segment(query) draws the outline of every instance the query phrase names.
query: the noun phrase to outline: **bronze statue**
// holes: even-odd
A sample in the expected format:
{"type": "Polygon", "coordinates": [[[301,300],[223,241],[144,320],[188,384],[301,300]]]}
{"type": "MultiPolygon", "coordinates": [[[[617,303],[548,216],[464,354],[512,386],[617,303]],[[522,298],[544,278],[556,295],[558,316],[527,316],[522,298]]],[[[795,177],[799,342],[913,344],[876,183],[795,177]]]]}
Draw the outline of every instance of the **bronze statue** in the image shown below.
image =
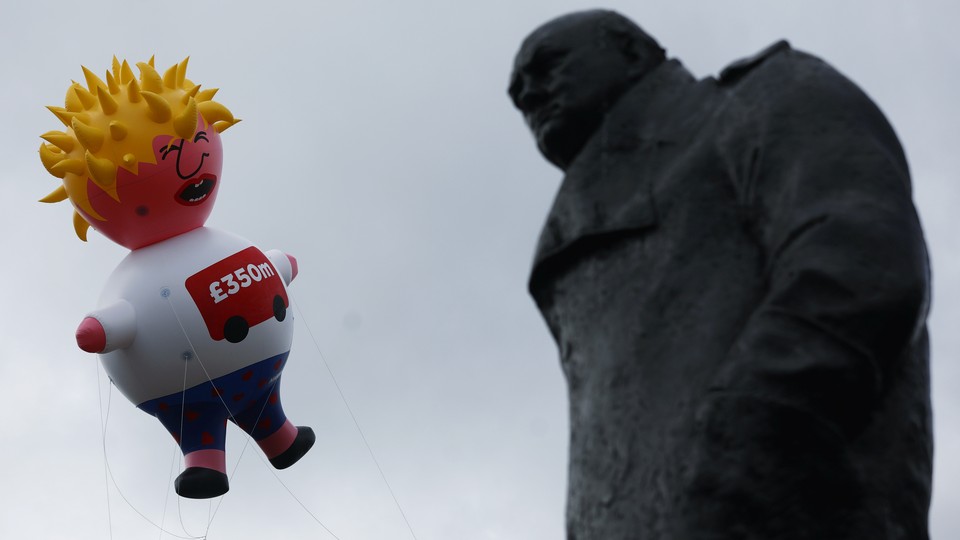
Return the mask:
{"type": "Polygon", "coordinates": [[[524,41],[516,60],[508,92],[527,122],[543,155],[566,173],[536,249],[529,287],[557,343],[569,390],[571,430],[567,523],[569,540],[926,539],[931,478],[932,442],[926,319],[929,301],[929,264],[922,232],[912,201],[908,166],[894,131],[872,101],[851,82],[825,63],[780,41],[756,55],[728,66],[717,78],[696,79],[633,22],[611,11],[586,11],[559,17],[538,28],[524,41]]]}

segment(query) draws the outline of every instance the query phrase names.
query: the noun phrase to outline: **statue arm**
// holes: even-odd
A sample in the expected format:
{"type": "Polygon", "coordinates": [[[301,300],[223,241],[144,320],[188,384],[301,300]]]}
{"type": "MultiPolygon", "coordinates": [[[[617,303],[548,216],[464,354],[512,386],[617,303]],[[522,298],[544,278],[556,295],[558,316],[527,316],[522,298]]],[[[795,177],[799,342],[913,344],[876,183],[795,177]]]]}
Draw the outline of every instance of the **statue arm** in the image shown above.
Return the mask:
{"type": "Polygon", "coordinates": [[[714,385],[715,391],[749,395],[808,411],[847,435],[862,425],[883,390],[885,374],[922,327],[927,310],[929,273],[924,241],[910,195],[910,181],[900,145],[880,111],[851,83],[818,61],[811,69],[830,71],[803,77],[765,112],[762,127],[742,158],[751,193],[756,236],[765,251],[767,292],[736,341],[714,385]]]}
{"type": "Polygon", "coordinates": [[[859,466],[850,459],[849,447],[877,409],[896,363],[908,358],[905,349],[921,342],[928,301],[928,264],[921,229],[912,204],[907,169],[898,141],[878,110],[854,86],[838,75],[826,84],[812,84],[816,77],[802,77],[794,83],[783,76],[786,97],[767,109],[747,111],[759,118],[757,128],[730,151],[738,163],[736,173],[755,237],[764,251],[766,292],[728,352],[705,397],[698,405],[690,439],[691,453],[685,464],[687,492],[680,537],[721,539],[750,538],[840,538],[863,493],[859,466]]]}

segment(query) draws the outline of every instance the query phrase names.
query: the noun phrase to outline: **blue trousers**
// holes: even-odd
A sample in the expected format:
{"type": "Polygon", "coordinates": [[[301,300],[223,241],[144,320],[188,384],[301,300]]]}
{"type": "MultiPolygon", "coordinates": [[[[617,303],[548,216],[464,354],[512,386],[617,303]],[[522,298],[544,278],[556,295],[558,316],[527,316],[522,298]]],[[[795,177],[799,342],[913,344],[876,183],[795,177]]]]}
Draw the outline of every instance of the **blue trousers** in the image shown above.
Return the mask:
{"type": "Polygon", "coordinates": [[[289,351],[179,392],[141,403],[138,408],[157,417],[175,439],[185,455],[196,450],[225,450],[226,420],[233,421],[256,441],[260,441],[277,431],[287,421],[279,397],[280,377],[289,353],[289,351]]]}

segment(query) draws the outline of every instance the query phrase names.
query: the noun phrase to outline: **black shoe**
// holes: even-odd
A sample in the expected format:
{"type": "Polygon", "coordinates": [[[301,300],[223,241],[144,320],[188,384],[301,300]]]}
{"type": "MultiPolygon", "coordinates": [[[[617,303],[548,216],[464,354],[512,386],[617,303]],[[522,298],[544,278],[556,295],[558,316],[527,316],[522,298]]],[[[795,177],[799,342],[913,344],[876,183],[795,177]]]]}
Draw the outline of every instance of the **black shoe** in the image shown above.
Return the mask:
{"type": "Polygon", "coordinates": [[[206,499],[216,497],[225,494],[229,489],[227,474],[215,470],[203,467],[188,467],[175,480],[175,491],[179,496],[194,499],[206,499]]]}
{"type": "Polygon", "coordinates": [[[308,452],[315,442],[316,438],[312,428],[305,426],[297,426],[298,433],[295,439],[289,448],[279,455],[270,459],[270,463],[277,469],[284,469],[293,465],[308,452]]]}

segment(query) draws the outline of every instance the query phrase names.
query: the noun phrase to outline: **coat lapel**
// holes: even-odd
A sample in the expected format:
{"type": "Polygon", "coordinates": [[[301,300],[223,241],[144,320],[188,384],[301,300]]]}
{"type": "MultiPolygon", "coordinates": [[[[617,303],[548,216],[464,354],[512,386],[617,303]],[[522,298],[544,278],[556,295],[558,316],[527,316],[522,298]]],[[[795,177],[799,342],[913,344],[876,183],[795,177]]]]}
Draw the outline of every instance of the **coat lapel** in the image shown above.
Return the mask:
{"type": "Polygon", "coordinates": [[[643,230],[657,225],[657,216],[652,181],[655,176],[660,153],[675,144],[674,130],[660,121],[647,121],[660,114],[661,106],[676,98],[677,85],[695,81],[677,61],[670,61],[652,73],[626,95],[612,108],[603,124],[568,169],[540,237],[534,259],[534,274],[542,263],[566,250],[580,240],[612,233],[643,230]]]}

